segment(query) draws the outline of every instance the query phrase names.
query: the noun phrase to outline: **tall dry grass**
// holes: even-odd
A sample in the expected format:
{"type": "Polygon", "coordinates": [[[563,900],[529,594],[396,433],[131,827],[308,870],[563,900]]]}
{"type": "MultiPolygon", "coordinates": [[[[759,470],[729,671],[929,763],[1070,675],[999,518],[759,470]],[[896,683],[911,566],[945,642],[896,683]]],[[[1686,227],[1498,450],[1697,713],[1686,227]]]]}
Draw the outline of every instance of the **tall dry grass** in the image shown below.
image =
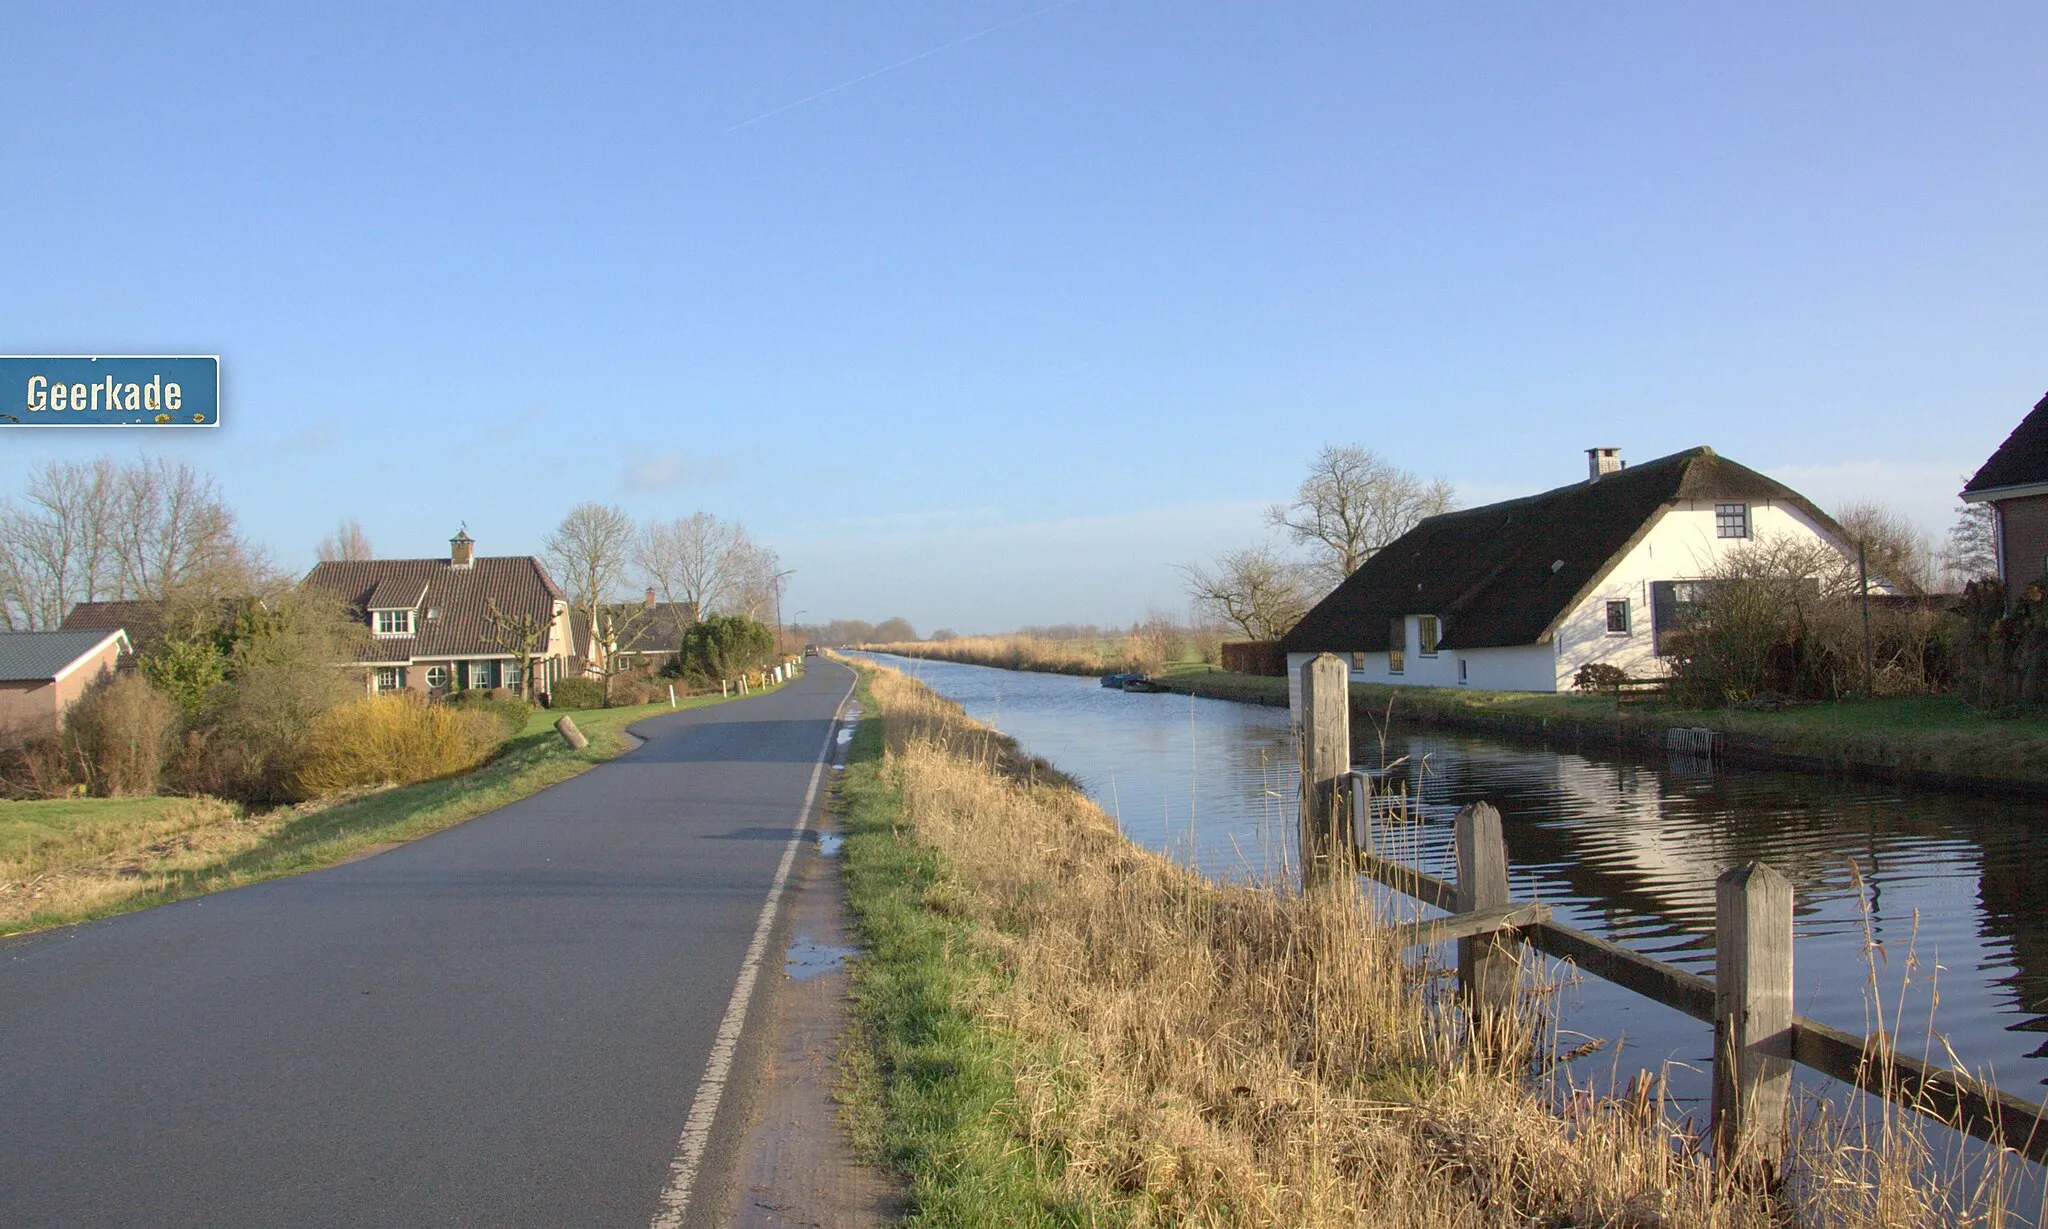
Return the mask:
{"type": "Polygon", "coordinates": [[[1310,895],[1216,883],[1129,843],[1096,805],[900,672],[876,670],[869,684],[885,730],[884,778],[900,788],[911,834],[938,850],[949,868],[927,905],[975,923],[974,937],[1010,976],[980,1014],[1024,1038],[1023,1052],[1059,1056],[1015,1071],[1018,1132],[1044,1156],[1066,1158],[1062,1181],[1078,1201],[1114,1205],[1135,1224],[1315,1226],[1765,1226],[1795,1221],[1832,1227],[2003,1224],[1999,1188],[1960,1191],[1911,1130],[1810,1119],[1777,1196],[1722,1182],[1697,1139],[1640,1086],[1619,1098],[1562,1090],[1469,1056],[1461,1017],[1436,968],[1408,959],[1362,895],[1348,887],[1310,895]]]}
{"type": "Polygon", "coordinates": [[[870,644],[862,647],[876,652],[1019,670],[1086,675],[1159,669],[1164,661],[1159,651],[1143,636],[1105,639],[1057,640],[1034,636],[1008,635],[953,638],[949,640],[870,644]]]}
{"type": "MultiPolygon", "coordinates": [[[[72,822],[14,846],[0,861],[0,935],[23,928],[40,915],[82,916],[155,891],[175,876],[257,847],[283,820],[282,812],[260,817],[216,798],[136,800],[137,809],[109,810],[103,818],[72,822]]],[[[59,807],[63,803],[39,803],[31,805],[59,807]]]]}

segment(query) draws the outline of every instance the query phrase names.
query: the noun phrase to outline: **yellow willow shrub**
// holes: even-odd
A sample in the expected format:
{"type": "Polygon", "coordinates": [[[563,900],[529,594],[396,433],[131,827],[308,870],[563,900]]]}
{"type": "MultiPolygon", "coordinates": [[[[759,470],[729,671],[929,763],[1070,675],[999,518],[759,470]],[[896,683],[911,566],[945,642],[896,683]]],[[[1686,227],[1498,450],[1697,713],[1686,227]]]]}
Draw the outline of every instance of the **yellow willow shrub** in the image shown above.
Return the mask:
{"type": "MultiPolygon", "coordinates": [[[[905,676],[885,669],[870,678],[885,732],[885,775],[902,790],[909,831],[943,856],[947,876],[927,893],[928,905],[976,923],[975,939],[1011,977],[977,1012],[1047,1056],[1014,1072],[1016,1133],[1044,1155],[1066,1158],[1062,1177],[1074,1197],[1116,1205],[1136,1225],[1385,1226],[1767,1226],[1783,1213],[1760,1192],[1722,1182],[1692,1135],[1650,1097],[1547,1096],[1539,1086],[1467,1055],[1457,1010],[1433,990],[1440,971],[1403,953],[1367,899],[1353,890],[1298,894],[1267,886],[1219,884],[1128,842],[1100,809],[1075,790],[1048,783],[1010,743],[905,676]]],[[[1862,1146],[1843,1134],[1809,1133],[1793,1166],[1802,1221],[1839,1226],[1998,1223],[1977,1200],[1958,1207],[1924,1168],[1877,1175],[1889,1198],[1849,1162],[1862,1146]]]]}
{"type": "Polygon", "coordinates": [[[303,797],[315,797],[358,786],[403,784],[463,773],[481,764],[502,740],[503,725],[488,712],[464,710],[399,693],[365,698],[336,706],[317,717],[300,748],[294,782],[303,797]]]}

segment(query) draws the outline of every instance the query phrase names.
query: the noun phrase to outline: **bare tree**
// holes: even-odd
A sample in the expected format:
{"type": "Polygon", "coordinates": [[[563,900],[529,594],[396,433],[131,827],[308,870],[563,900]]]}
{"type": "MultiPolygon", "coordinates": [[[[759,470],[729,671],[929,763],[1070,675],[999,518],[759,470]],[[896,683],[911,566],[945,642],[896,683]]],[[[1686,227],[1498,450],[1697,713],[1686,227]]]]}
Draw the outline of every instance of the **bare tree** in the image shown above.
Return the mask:
{"type": "Polygon", "coordinates": [[[784,576],[777,553],[772,549],[743,539],[733,552],[731,563],[731,580],[717,606],[720,613],[738,614],[759,622],[766,622],[773,617],[778,607],[784,576]]]}
{"type": "Polygon", "coordinates": [[[141,599],[164,603],[186,596],[203,602],[251,592],[265,566],[236,536],[234,521],[214,482],[186,465],[150,457],[122,466],[104,458],[86,463],[49,463],[32,474],[21,505],[0,504],[0,597],[10,627],[54,628],[76,602],[115,599],[141,599]]]}
{"type": "Polygon", "coordinates": [[[334,534],[322,540],[317,547],[318,557],[322,562],[370,560],[374,558],[373,549],[359,521],[353,517],[342,521],[334,534]]]}
{"type": "Polygon", "coordinates": [[[1310,547],[1315,556],[1313,565],[1329,589],[1342,582],[1378,551],[1428,517],[1453,509],[1455,492],[1443,478],[1424,480],[1361,446],[1325,445],[1313,460],[1291,503],[1274,505],[1266,512],[1269,525],[1286,531],[1295,542],[1310,547]]]}
{"type": "Polygon", "coordinates": [[[719,608],[738,578],[735,571],[749,545],[744,529],[736,523],[722,521],[707,512],[699,511],[688,517],[650,524],[641,531],[633,558],[666,603],[692,603],[700,614],[719,608]]]}
{"type": "Polygon", "coordinates": [[[1312,604],[1314,582],[1307,566],[1284,557],[1269,544],[1222,553],[1211,568],[1196,564],[1176,565],[1188,583],[1188,592],[1198,612],[1215,617],[1238,629],[1250,640],[1275,640],[1294,626],[1312,604]]]}
{"type": "Polygon", "coordinates": [[[552,615],[529,612],[506,612],[494,597],[486,597],[486,618],[491,642],[517,655],[521,665],[521,697],[529,701],[535,698],[534,660],[545,643],[553,623],[552,615]]]}
{"type": "Polygon", "coordinates": [[[0,604],[9,627],[31,630],[56,627],[74,603],[120,596],[120,577],[113,553],[118,475],[111,460],[103,458],[90,462],[49,462],[31,473],[21,507],[0,503],[0,604]]]}
{"type": "Polygon", "coordinates": [[[605,603],[595,612],[591,625],[591,640],[599,674],[602,680],[604,705],[609,708],[612,703],[611,683],[613,678],[637,670],[637,662],[622,657],[621,651],[631,652],[655,613],[640,602],[628,603],[605,603]]]}
{"type": "Polygon", "coordinates": [[[621,587],[637,535],[633,519],[619,507],[587,502],[573,507],[543,545],[547,563],[568,589],[572,602],[585,610],[593,636],[598,628],[600,609],[621,587]]]}
{"type": "Polygon", "coordinates": [[[1949,531],[1942,555],[1942,567],[1948,578],[1959,588],[1970,581],[1998,575],[1995,512],[1990,502],[1958,503],[1956,510],[1956,520],[1949,531]]]}
{"type": "Polygon", "coordinates": [[[216,483],[182,462],[174,464],[160,457],[143,459],[118,471],[115,532],[110,536],[124,597],[166,602],[178,593],[228,596],[247,591],[261,563],[242,545],[235,532],[234,516],[220,497],[216,483]]]}
{"type": "Polygon", "coordinates": [[[1873,579],[1880,578],[1909,592],[1924,593],[1934,585],[1934,552],[1926,535],[1907,517],[1896,510],[1871,501],[1861,501],[1841,507],[1836,513],[1836,520],[1848,533],[1850,546],[1863,545],[1866,569],[1873,579]]]}

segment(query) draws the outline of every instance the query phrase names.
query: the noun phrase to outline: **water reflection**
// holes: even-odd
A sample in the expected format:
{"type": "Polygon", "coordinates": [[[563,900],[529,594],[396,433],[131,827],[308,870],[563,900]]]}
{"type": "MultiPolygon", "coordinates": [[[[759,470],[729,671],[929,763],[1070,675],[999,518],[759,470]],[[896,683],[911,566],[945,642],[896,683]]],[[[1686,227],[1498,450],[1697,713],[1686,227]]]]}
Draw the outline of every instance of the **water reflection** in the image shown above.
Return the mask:
{"type": "MultiPolygon", "coordinates": [[[[1502,810],[1516,896],[1548,901],[1562,920],[1711,975],[1715,877],[1722,869],[1754,858],[1780,869],[1794,881],[1798,1011],[1858,1032],[1876,1027],[1875,1010],[1916,1051],[1943,1062],[1948,1048],[2005,1086],[2037,1098],[2048,1076],[2048,885],[2048,805],[1780,772],[1720,771],[1698,761],[1569,751],[1395,728],[1381,743],[1370,722],[1360,722],[1357,762],[1396,765],[1389,776],[1420,802],[1424,822],[1398,835],[1403,855],[1448,874],[1450,818],[1461,804],[1485,799],[1502,810]]],[[[1291,864],[1296,771],[1287,711],[1170,695],[1134,695],[1104,690],[1092,680],[899,659],[896,663],[1078,777],[1132,838],[1224,877],[1278,874],[1291,864]]],[[[1622,1070],[1676,1061],[1674,1092],[1703,1099],[1712,1038],[1704,1025],[1591,978],[1566,995],[1567,1027],[1626,1044],[1585,1061],[1622,1070]]]]}

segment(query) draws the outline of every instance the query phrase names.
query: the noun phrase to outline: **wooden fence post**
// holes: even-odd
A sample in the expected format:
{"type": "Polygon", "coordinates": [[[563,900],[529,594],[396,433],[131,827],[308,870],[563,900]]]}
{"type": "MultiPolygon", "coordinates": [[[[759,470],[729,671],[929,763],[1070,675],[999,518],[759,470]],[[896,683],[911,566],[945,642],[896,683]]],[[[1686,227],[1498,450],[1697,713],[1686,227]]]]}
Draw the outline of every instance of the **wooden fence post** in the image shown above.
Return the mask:
{"type": "Polygon", "coordinates": [[[1301,785],[1299,839],[1302,884],[1305,889],[1329,881],[1334,857],[1349,861],[1351,839],[1341,780],[1350,768],[1349,670],[1343,659],[1325,652],[1300,666],[1303,714],[1301,741],[1301,785]]]}
{"type": "MultiPolygon", "coordinates": [[[[1483,802],[1466,805],[1453,820],[1457,875],[1457,913],[1504,907],[1510,903],[1507,861],[1500,814],[1492,805],[1483,802]]],[[[1458,941],[1459,980],[1473,1020],[1475,1041],[1492,1030],[1486,1022],[1504,1018],[1512,1012],[1519,975],[1519,947],[1500,931],[1458,941]]]]}
{"type": "Polygon", "coordinates": [[[1350,804],[1350,835],[1355,847],[1367,853],[1375,852],[1371,814],[1372,784],[1370,776],[1365,772],[1353,770],[1346,773],[1343,782],[1350,804]]]}
{"type": "Polygon", "coordinates": [[[1784,875],[1758,862],[1724,871],[1716,881],[1715,1050],[1711,1117],[1717,1152],[1722,1163],[1769,1182],[1775,1180],[1788,1142],[1793,994],[1792,885],[1784,875]]]}

